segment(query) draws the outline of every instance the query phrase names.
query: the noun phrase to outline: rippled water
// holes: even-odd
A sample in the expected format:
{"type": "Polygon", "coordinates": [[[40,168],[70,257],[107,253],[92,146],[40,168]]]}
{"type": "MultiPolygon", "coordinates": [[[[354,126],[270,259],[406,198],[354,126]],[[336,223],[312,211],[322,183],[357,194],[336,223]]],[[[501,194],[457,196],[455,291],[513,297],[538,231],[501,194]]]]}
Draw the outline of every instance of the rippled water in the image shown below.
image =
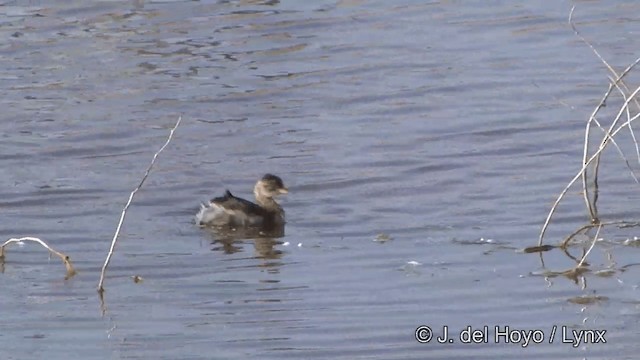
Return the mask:
{"type": "MultiPolygon", "coordinates": [[[[63,266],[34,243],[9,247],[2,277],[1,359],[119,358],[192,359],[229,358],[356,359],[463,358],[634,359],[638,350],[638,248],[623,244],[634,230],[612,231],[589,259],[599,268],[614,264],[608,277],[588,273],[586,290],[563,276],[544,280],[539,256],[515,251],[535,244],[542,223],[556,195],[579,168],[584,122],[607,88],[607,70],[567,26],[569,3],[413,1],[235,1],[8,2],[0,7],[1,106],[0,236],[38,236],[71,257],[79,274],[65,282],[63,266]],[[280,175],[291,190],[283,202],[288,221],[284,238],[229,240],[195,227],[192,220],[199,203],[227,189],[248,198],[255,180],[267,171],[280,175]],[[548,338],[552,328],[605,329],[607,343],[572,346],[559,340],[548,344],[462,344],[456,335],[468,325],[543,331],[548,338]],[[129,211],[107,278],[104,309],[94,289],[123,205],[180,114],[184,119],[129,211]],[[456,339],[453,344],[418,344],[413,333],[422,324],[439,332],[445,324],[456,339]]],[[[578,1],[575,24],[619,70],[635,60],[639,5],[632,1],[578,1]]],[[[603,195],[603,216],[634,220],[637,196],[624,166],[612,166],[604,177],[612,185],[603,195]]],[[[587,221],[579,190],[574,190],[549,229],[547,242],[555,243],[587,221]]],[[[548,269],[562,270],[574,264],[558,250],[544,255],[548,269]]]]}

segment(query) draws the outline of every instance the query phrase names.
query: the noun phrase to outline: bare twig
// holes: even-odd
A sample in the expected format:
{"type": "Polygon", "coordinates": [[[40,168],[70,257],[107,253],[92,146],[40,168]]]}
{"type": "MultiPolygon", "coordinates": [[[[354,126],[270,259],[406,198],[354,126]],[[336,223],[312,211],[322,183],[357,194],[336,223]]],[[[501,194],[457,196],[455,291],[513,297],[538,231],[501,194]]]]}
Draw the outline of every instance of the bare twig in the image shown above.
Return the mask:
{"type": "MultiPolygon", "coordinates": [[[[573,15],[575,8],[574,4],[570,12],[568,21],[575,35],[591,49],[598,58],[605,66],[617,80],[614,82],[618,83],[619,81],[628,93],[630,90],[626,85],[622,79],[630,69],[634,67],[640,60],[640,58],[635,61],[632,65],[625,70],[622,74],[618,75],[614,68],[607,62],[589,41],[579,33],[573,21],[573,15]]],[[[640,105],[637,99],[633,101],[640,109],[640,105]]]]}
{"type": "MultiPolygon", "coordinates": [[[[588,175],[586,167],[582,174],[583,192],[585,202],[591,218],[591,223],[596,223],[598,220],[597,210],[595,208],[596,201],[591,202],[587,183],[588,175]]],[[[588,121],[586,126],[583,156],[583,164],[585,163],[588,155],[588,148],[590,133],[591,122],[595,119],[595,116],[605,102],[612,90],[612,86],[610,86],[605,96],[601,101],[588,121]]],[[[600,58],[608,67],[608,65],[593,46],[579,33],[572,20],[575,8],[575,4],[570,11],[568,21],[576,36],[580,38],[583,42],[589,46],[599,59],[600,58]]],[[[594,182],[597,183],[597,170],[594,170],[594,182]]],[[[594,188],[594,193],[597,192],[594,188]]]]}
{"type": "Polygon", "coordinates": [[[588,224],[581,227],[565,238],[561,245],[559,247],[564,249],[568,246],[570,241],[578,235],[584,232],[589,229],[596,227],[606,226],[613,225],[619,225],[619,227],[628,227],[637,226],[637,223],[631,223],[627,221],[613,221],[609,222],[603,222],[596,224],[588,224]]]}
{"type": "Polygon", "coordinates": [[[575,231],[567,237],[565,239],[560,246],[562,249],[566,248],[570,241],[574,238],[581,233],[582,233],[587,230],[600,225],[592,224],[588,224],[581,227],[575,231]]]}
{"type": "Polygon", "coordinates": [[[588,256],[592,250],[596,243],[602,226],[600,225],[597,230],[591,245],[587,251],[582,257],[580,261],[576,266],[576,269],[581,267],[585,260],[588,256]]]}
{"type": "Polygon", "coordinates": [[[571,8],[568,21],[576,36],[580,38],[594,53],[603,63],[608,69],[611,73],[612,72],[617,78],[618,76],[614,69],[607,63],[594,46],[581,35],[578,31],[574,24],[572,19],[575,8],[575,5],[571,8]]]}
{"type": "MultiPolygon", "coordinates": [[[[629,110],[629,102],[632,100],[636,101],[635,95],[637,91],[632,94],[629,98],[626,97],[623,91],[618,84],[622,80],[616,73],[617,79],[613,81],[613,84],[622,94],[624,101],[623,105],[620,109],[618,114],[609,127],[600,143],[600,148],[604,148],[609,141],[615,143],[613,135],[611,135],[612,130],[617,126],[623,113],[627,113],[627,120],[624,126],[621,126],[617,129],[621,129],[624,127],[628,127],[634,139],[633,130],[631,126],[631,118],[629,110]]],[[[594,189],[592,207],[595,217],[592,216],[592,223],[599,223],[597,208],[597,202],[599,193],[598,188],[598,178],[601,155],[601,152],[597,154],[595,161],[593,179],[594,189]]],[[[634,179],[638,182],[637,178],[630,167],[629,163],[621,149],[616,145],[617,148],[621,156],[627,165],[634,179]]],[[[587,192],[587,188],[585,187],[585,195],[587,192]]]]}
{"type": "MultiPolygon", "coordinates": [[[[626,91],[629,92],[629,89],[622,79],[630,69],[626,70],[621,74],[619,76],[616,71],[602,56],[596,49],[578,30],[573,22],[573,11],[577,8],[573,5],[569,14],[569,24],[578,38],[589,47],[598,58],[617,80],[615,81],[616,83],[620,82],[626,91]]],[[[640,104],[637,99],[634,99],[634,102],[640,110],[640,104]]],[[[632,68],[637,64],[640,58],[631,65],[632,68]]]]}
{"type": "Polygon", "coordinates": [[[553,272],[550,274],[561,274],[574,281],[574,283],[578,284],[580,279],[581,283],[582,291],[587,287],[586,278],[583,274],[588,271],[589,271],[587,267],[583,267],[586,259],[595,245],[597,241],[602,226],[598,226],[598,230],[596,232],[591,245],[587,251],[583,253],[582,257],[579,261],[574,257],[563,247],[564,253],[577,262],[576,266],[571,269],[560,272],[553,272]]]}
{"type": "Polygon", "coordinates": [[[640,183],[639,179],[622,149],[618,144],[615,138],[620,131],[628,129],[635,148],[636,156],[640,164],[640,146],[633,129],[632,123],[640,117],[640,102],[636,95],[640,92],[640,86],[632,92],[622,79],[640,62],[640,58],[637,59],[619,74],[615,70],[586,38],[581,35],[573,21],[574,5],[569,14],[568,22],[576,36],[591,49],[612,75],[609,77],[610,83],[606,92],[588,119],[585,128],[582,167],[562,191],[552,206],[541,229],[538,246],[525,249],[531,251],[538,250],[542,261],[542,251],[558,247],[577,263],[573,268],[556,274],[561,274],[568,277],[577,283],[582,280],[582,289],[586,288],[587,279],[583,274],[589,271],[590,266],[586,260],[594,248],[603,227],[607,225],[630,226],[638,225],[624,221],[601,222],[599,218],[597,206],[599,191],[598,185],[601,157],[604,151],[609,144],[613,145],[624,162],[635,182],[640,183]],[[591,224],[584,225],[564,239],[559,246],[542,245],[544,236],[552,218],[560,203],[569,190],[581,176],[584,200],[591,219],[591,224]],[[597,114],[606,104],[612,93],[614,88],[622,95],[623,102],[613,120],[605,129],[597,119],[597,114]],[[582,248],[582,256],[574,257],[568,251],[569,243],[579,234],[587,234],[589,230],[597,226],[597,230],[588,249],[582,248]],[[592,129],[595,125],[604,133],[594,153],[590,154],[590,146],[592,142],[592,129]],[[634,104],[636,109],[631,110],[630,104],[634,104]],[[626,120],[621,119],[624,113],[626,120]],[[592,180],[591,187],[588,181],[592,180]]]}
{"type": "Polygon", "coordinates": [[[42,240],[38,238],[32,237],[23,237],[21,238],[12,238],[4,242],[0,247],[0,261],[4,261],[5,255],[5,247],[12,243],[17,243],[25,241],[29,241],[38,243],[48,250],[51,253],[59,257],[62,261],[66,269],[66,273],[65,280],[75,275],[76,272],[71,263],[69,256],[57,251],[51,247],[42,240]]]}
{"type": "MultiPolygon", "coordinates": [[[[594,122],[605,134],[609,139],[614,147],[629,170],[632,177],[636,183],[640,183],[640,181],[633,170],[629,162],[624,153],[620,147],[615,140],[615,139],[609,136],[607,130],[606,131],[594,117],[594,122]]],[[[637,146],[637,143],[632,130],[631,133],[634,142],[637,146]]],[[[630,112],[626,111],[627,115],[627,119],[631,118],[630,112]]],[[[640,161],[640,156],[639,159],[640,161]]]]}
{"type": "Polygon", "coordinates": [[[573,260],[574,260],[577,264],[580,260],[575,257],[569,252],[567,248],[561,248],[561,249],[567,257],[568,257],[573,260]]]}
{"type": "MultiPolygon", "coordinates": [[[[606,147],[608,143],[607,139],[612,138],[621,130],[629,124],[637,119],[640,115],[639,113],[622,124],[607,136],[598,149],[589,159],[585,161],[582,167],[560,194],[554,203],[546,219],[540,234],[538,246],[541,246],[543,241],[544,235],[552,217],[557,207],[562,199],[566,194],[571,186],[581,177],[586,169],[594,159],[598,157],[606,147]]],[[[617,122],[622,115],[630,100],[640,91],[640,87],[638,87],[623,104],[614,121],[617,122]]]]}
{"type": "MultiPolygon", "coordinates": [[[[609,88],[605,95],[592,114],[587,123],[585,134],[585,140],[583,158],[583,165],[586,160],[588,153],[588,146],[590,134],[589,129],[593,120],[600,126],[595,119],[595,116],[602,106],[610,94],[613,86],[617,86],[624,95],[624,90],[619,88],[618,82],[628,91],[630,91],[622,79],[640,60],[639,58],[629,66],[619,75],[613,68],[600,54],[590,42],[579,33],[573,21],[573,14],[576,6],[572,6],[569,16],[568,21],[572,29],[577,37],[588,46],[614,76],[613,84],[609,88]]],[[[598,170],[600,161],[598,156],[594,169],[594,194],[593,201],[590,201],[587,183],[588,174],[586,170],[582,173],[583,192],[584,198],[593,224],[599,222],[597,209],[598,187],[598,170]]],[[[629,129],[633,140],[636,145],[636,152],[638,156],[638,160],[640,163],[640,151],[629,121],[629,129]]],[[[638,100],[634,98],[633,100],[637,107],[640,108],[638,100]]],[[[623,156],[623,154],[616,143],[616,147],[623,156]]],[[[633,178],[637,181],[635,175],[631,170],[633,178]]],[[[611,130],[615,125],[615,121],[610,128],[611,130]]]]}
{"type": "Polygon", "coordinates": [[[114,251],[121,228],[128,209],[137,191],[140,190],[147,178],[158,156],[171,141],[174,133],[181,121],[181,115],[174,126],[170,131],[170,133],[165,143],[154,155],[151,162],[144,175],[137,187],[131,192],[128,200],[122,211],[120,219],[115,233],[114,234],[109,251],[102,268],[98,288],[98,292],[102,295],[104,291],[103,282],[104,284],[105,273],[114,251]]]}
{"type": "MultiPolygon", "coordinates": [[[[588,155],[591,124],[594,120],[596,124],[606,133],[606,131],[601,127],[599,123],[596,119],[596,115],[604,105],[607,99],[610,95],[613,89],[613,85],[610,85],[607,91],[601,100],[592,113],[586,125],[585,132],[583,154],[583,165],[586,163],[588,155]]],[[[586,167],[582,174],[582,180],[584,200],[590,215],[592,221],[597,218],[597,214],[593,208],[589,196],[589,192],[587,183],[588,175],[587,169],[586,167]]]]}
{"type": "MultiPolygon", "coordinates": [[[[630,122],[628,128],[633,142],[635,146],[638,161],[640,164],[640,148],[630,122]]],[[[633,171],[629,162],[624,155],[621,149],[616,145],[615,146],[619,153],[622,157],[625,163],[636,183],[640,183],[638,179],[633,171]]],[[[627,100],[626,94],[624,90],[619,86],[615,79],[610,78],[611,81],[615,86],[625,101],[627,100]]],[[[628,106],[625,110],[627,120],[631,119],[631,113],[628,106]]],[[[616,144],[615,143],[613,139],[611,139],[612,143],[616,144]]]]}
{"type": "MultiPolygon", "coordinates": [[[[598,210],[597,206],[599,193],[598,186],[598,177],[600,166],[601,152],[596,158],[593,173],[593,201],[590,205],[592,206],[592,214],[591,221],[593,224],[600,222],[598,218],[598,210]]],[[[615,146],[623,160],[627,165],[632,176],[637,182],[637,178],[634,173],[629,162],[620,148],[615,142],[614,137],[609,135],[616,126],[620,120],[621,116],[618,115],[611,124],[600,142],[600,147],[604,147],[607,142],[611,141],[615,146]]],[[[627,114],[627,120],[631,119],[628,103],[634,98],[627,99],[624,92],[618,84],[619,78],[616,80],[612,80],[614,86],[622,93],[622,97],[625,105],[620,110],[620,115],[622,115],[623,112],[627,114]]],[[[629,120],[626,123],[633,138],[633,129],[629,120]]],[[[604,59],[600,59],[608,66],[609,66],[604,59]]],[[[587,188],[584,188],[585,194],[587,193],[587,188]]],[[[611,71],[618,76],[613,69],[611,71]]],[[[598,123],[597,120],[593,119],[598,123]]]]}

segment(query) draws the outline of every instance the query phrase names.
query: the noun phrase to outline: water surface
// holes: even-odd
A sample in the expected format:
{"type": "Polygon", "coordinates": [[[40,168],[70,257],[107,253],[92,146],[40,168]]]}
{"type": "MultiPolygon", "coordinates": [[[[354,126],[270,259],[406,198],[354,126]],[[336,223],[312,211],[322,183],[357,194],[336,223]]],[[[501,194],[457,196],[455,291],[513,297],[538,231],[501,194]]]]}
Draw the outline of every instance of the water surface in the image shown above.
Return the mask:
{"type": "MultiPolygon", "coordinates": [[[[579,168],[584,123],[606,89],[608,71],[568,27],[569,3],[417,1],[217,1],[13,2],[0,7],[0,31],[6,41],[0,46],[1,120],[0,233],[5,238],[36,235],[71,257],[79,273],[65,282],[63,265],[34,244],[9,247],[2,277],[0,357],[20,359],[51,358],[264,359],[400,359],[421,358],[634,359],[637,352],[638,287],[637,248],[624,243],[635,231],[610,229],[589,259],[596,270],[612,265],[611,277],[588,274],[586,290],[563,276],[544,280],[539,256],[515,251],[536,244],[540,227],[554,198],[579,168]],[[253,183],[267,171],[280,175],[291,190],[283,202],[288,221],[284,238],[225,240],[192,224],[198,203],[229,189],[239,196],[250,197],[253,183]],[[550,331],[554,325],[571,329],[606,329],[607,345],[531,344],[419,344],[413,334],[420,324],[439,329],[446,324],[454,336],[467,326],[550,331]],[[100,271],[124,203],[180,114],[184,120],[131,206],[107,277],[104,310],[95,291],[100,271]]],[[[632,1],[576,3],[575,23],[618,70],[635,61],[638,5],[632,1]]],[[[606,218],[634,220],[636,204],[632,179],[613,153],[604,180],[601,211],[606,218]]],[[[568,197],[548,233],[548,243],[556,243],[588,220],[577,188],[568,197]]],[[[560,271],[574,264],[558,250],[545,254],[547,268],[560,271]]]]}

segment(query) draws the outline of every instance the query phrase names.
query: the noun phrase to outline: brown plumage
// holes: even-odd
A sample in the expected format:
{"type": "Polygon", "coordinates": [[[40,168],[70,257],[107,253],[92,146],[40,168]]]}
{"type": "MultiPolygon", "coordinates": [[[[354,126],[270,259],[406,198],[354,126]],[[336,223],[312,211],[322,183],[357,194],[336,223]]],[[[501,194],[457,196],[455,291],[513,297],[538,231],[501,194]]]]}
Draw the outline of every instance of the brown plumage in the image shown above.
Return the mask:
{"type": "Polygon", "coordinates": [[[284,211],[274,198],[279,195],[288,193],[288,189],[284,185],[281,179],[277,176],[270,174],[266,174],[257,182],[254,188],[254,194],[256,199],[256,203],[234,196],[228,189],[224,196],[218,197],[211,200],[208,205],[202,204],[200,211],[196,214],[196,221],[199,226],[238,226],[249,227],[253,226],[268,227],[284,224],[285,220],[284,215],[284,211]]]}

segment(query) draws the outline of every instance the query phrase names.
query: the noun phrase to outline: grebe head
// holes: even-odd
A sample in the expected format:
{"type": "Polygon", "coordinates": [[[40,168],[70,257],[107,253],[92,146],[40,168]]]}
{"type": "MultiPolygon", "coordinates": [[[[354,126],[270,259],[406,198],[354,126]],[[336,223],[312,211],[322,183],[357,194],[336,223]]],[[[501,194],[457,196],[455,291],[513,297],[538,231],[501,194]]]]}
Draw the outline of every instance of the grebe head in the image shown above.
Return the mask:
{"type": "Polygon", "coordinates": [[[256,184],[254,189],[254,193],[257,199],[264,198],[273,198],[281,194],[288,194],[288,189],[284,185],[282,180],[280,177],[270,174],[265,174],[256,184]]]}

